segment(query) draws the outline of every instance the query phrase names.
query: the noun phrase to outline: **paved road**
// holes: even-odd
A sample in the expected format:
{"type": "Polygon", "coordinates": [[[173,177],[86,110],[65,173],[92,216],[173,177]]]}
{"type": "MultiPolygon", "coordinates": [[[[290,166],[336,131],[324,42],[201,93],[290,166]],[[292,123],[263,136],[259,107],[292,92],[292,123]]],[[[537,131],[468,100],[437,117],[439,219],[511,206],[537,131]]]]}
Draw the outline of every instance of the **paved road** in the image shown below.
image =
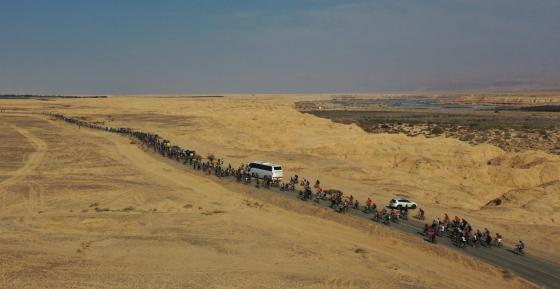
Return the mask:
{"type": "MultiPolygon", "coordinates": [[[[512,248],[505,247],[501,248],[469,247],[461,249],[454,245],[448,237],[438,237],[437,240],[438,245],[449,247],[460,252],[474,257],[508,271],[514,272],[520,276],[536,284],[553,289],[560,288],[560,264],[550,262],[530,255],[520,256],[513,253],[512,248]]],[[[423,230],[424,223],[414,219],[410,219],[407,221],[401,221],[399,224],[390,222],[390,228],[418,236],[418,238],[425,238],[420,234],[423,230]]],[[[364,213],[359,210],[351,209],[347,214],[351,216],[371,220],[373,215],[364,213]]],[[[267,189],[273,192],[294,198],[298,198],[298,192],[282,191],[278,188],[272,187],[267,189]]],[[[308,205],[329,207],[330,203],[329,201],[322,200],[318,203],[314,201],[307,201],[308,205]]],[[[225,177],[220,179],[226,182],[237,183],[233,177],[225,177]]],[[[196,171],[202,175],[209,176],[204,173],[196,171]]],[[[254,182],[251,186],[255,186],[254,182]]]]}
{"type": "MultiPolygon", "coordinates": [[[[515,254],[511,252],[511,248],[468,248],[461,249],[453,245],[449,238],[438,238],[438,245],[447,246],[463,253],[477,258],[488,263],[516,273],[520,276],[535,283],[548,288],[560,288],[560,264],[549,262],[529,255],[521,256],[515,254]]],[[[403,221],[399,224],[391,223],[390,227],[397,230],[416,235],[420,238],[422,237],[417,234],[423,230],[423,223],[415,220],[403,221]]],[[[352,216],[360,218],[371,219],[372,215],[366,214],[358,210],[351,209],[348,214],[352,216]]],[[[271,188],[270,190],[280,194],[293,197],[297,197],[297,192],[282,191],[277,188],[271,188]]],[[[309,201],[309,205],[329,206],[330,202],[324,201],[317,202],[309,201]]],[[[222,178],[234,182],[233,178],[222,178]]]]}
{"type": "MultiPolygon", "coordinates": [[[[481,247],[475,248],[468,246],[462,249],[454,245],[448,237],[438,237],[437,242],[439,245],[446,246],[463,253],[477,258],[483,261],[509,271],[514,272],[520,276],[537,284],[549,288],[560,288],[560,265],[528,255],[522,256],[515,254],[512,249],[507,247],[499,248],[496,247],[490,248],[481,247]]],[[[420,234],[423,230],[424,223],[410,218],[408,221],[402,221],[399,223],[391,223],[388,227],[418,236],[420,238],[425,238],[420,234]]],[[[359,218],[372,219],[373,215],[365,213],[359,210],[351,209],[348,214],[359,218]]],[[[282,191],[276,188],[271,188],[272,191],[288,196],[297,197],[299,193],[295,192],[282,191]]],[[[314,201],[306,201],[311,205],[330,206],[330,201],[320,201],[318,204],[314,201]]]]}

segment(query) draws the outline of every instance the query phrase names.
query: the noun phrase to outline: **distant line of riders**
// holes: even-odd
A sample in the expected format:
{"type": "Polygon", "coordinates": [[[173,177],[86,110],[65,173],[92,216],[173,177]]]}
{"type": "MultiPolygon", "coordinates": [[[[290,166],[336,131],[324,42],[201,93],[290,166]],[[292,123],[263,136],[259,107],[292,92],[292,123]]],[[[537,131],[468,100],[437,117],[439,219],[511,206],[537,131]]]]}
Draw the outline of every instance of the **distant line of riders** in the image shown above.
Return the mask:
{"type": "MultiPolygon", "coordinates": [[[[408,220],[408,208],[404,207],[396,210],[392,208],[388,209],[384,207],[378,210],[376,205],[369,197],[366,201],[364,206],[360,206],[359,201],[352,196],[344,196],[340,190],[323,190],[320,181],[316,180],[312,188],[308,179],[300,180],[298,175],[292,176],[288,182],[282,182],[265,177],[260,179],[258,175],[249,174],[249,168],[242,163],[238,168],[233,168],[230,163],[224,167],[224,159],[209,155],[204,162],[202,157],[193,150],[189,149],[184,149],[176,145],[171,145],[170,141],[162,138],[156,134],[139,131],[129,128],[119,128],[109,127],[57,113],[49,113],[50,116],[76,125],[120,134],[140,141],[142,147],[150,149],[163,156],[175,160],[207,174],[222,177],[235,177],[238,182],[246,184],[253,184],[257,187],[277,187],[282,191],[288,191],[295,192],[298,184],[302,188],[298,193],[298,197],[303,201],[312,200],[318,203],[322,201],[329,202],[329,207],[340,213],[346,213],[351,209],[360,211],[366,214],[373,214],[372,220],[388,225],[392,223],[398,223],[402,220],[408,220]]],[[[434,219],[431,224],[425,224],[422,234],[431,242],[436,242],[436,237],[447,237],[451,239],[452,243],[461,248],[468,246],[479,247],[503,246],[503,237],[497,232],[494,238],[487,228],[482,231],[473,229],[469,222],[456,216],[451,220],[446,213],[442,220],[438,218],[434,219]]],[[[514,253],[524,255],[525,244],[520,239],[515,248],[514,253]]],[[[425,211],[419,207],[419,213],[414,217],[420,220],[425,220],[425,211]]]]}

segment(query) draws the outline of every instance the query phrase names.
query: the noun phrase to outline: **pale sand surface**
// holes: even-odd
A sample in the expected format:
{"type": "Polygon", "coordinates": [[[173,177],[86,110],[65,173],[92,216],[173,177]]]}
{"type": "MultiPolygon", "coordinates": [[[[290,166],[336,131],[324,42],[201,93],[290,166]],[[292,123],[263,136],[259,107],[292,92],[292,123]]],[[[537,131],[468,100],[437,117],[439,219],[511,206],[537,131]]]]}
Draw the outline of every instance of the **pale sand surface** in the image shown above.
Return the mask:
{"type": "Polygon", "coordinates": [[[521,153],[506,153],[494,146],[488,145],[473,146],[453,139],[416,137],[412,138],[403,135],[369,134],[352,125],[342,125],[297,112],[293,107],[294,100],[314,98],[316,96],[283,96],[251,97],[236,96],[227,98],[207,99],[167,98],[117,98],[102,100],[56,101],[60,105],[69,105],[67,112],[87,116],[93,120],[113,120],[106,123],[115,126],[126,126],[156,132],[183,146],[193,148],[205,155],[208,151],[224,157],[233,163],[261,160],[268,160],[284,164],[288,174],[297,173],[301,176],[321,179],[326,186],[340,189],[363,200],[370,195],[377,203],[385,204],[395,194],[409,196],[426,208],[429,215],[436,216],[447,212],[451,215],[460,214],[479,227],[487,226],[505,236],[507,242],[524,238],[535,253],[560,258],[560,250],[555,246],[560,240],[560,228],[557,224],[560,219],[560,157],[537,151],[521,153]],[[504,194],[508,200],[499,207],[484,207],[488,202],[504,194]]]}
{"type": "MultiPolygon", "coordinates": [[[[32,116],[15,117],[0,113],[1,136],[17,146],[0,144],[0,156],[9,156],[9,162],[0,164],[0,192],[2,202],[0,244],[0,288],[248,288],[489,288],[527,288],[529,284],[491,267],[438,246],[432,246],[415,237],[402,235],[365,221],[350,220],[321,209],[308,210],[305,204],[266,192],[222,184],[143,152],[125,138],[32,116]]],[[[531,251],[558,260],[557,244],[560,230],[553,220],[558,220],[560,161],[558,157],[538,152],[512,154],[488,145],[472,146],[452,139],[367,134],[357,127],[337,124],[295,111],[293,102],[306,96],[259,97],[238,96],[213,99],[115,97],[107,99],[36,101],[0,101],[0,108],[24,108],[27,112],[53,111],[94,120],[105,120],[110,126],[126,126],[157,133],[187,148],[193,148],[204,155],[211,152],[235,164],[258,159],[283,163],[287,174],[296,173],[303,177],[320,178],[327,188],[337,188],[362,199],[370,196],[384,205],[393,194],[409,195],[431,214],[446,212],[464,215],[477,226],[486,226],[512,239],[523,236],[531,251]],[[485,203],[509,191],[511,201],[499,207],[480,209],[485,203]],[[488,166],[487,161],[501,157],[499,165],[488,166]]]]}

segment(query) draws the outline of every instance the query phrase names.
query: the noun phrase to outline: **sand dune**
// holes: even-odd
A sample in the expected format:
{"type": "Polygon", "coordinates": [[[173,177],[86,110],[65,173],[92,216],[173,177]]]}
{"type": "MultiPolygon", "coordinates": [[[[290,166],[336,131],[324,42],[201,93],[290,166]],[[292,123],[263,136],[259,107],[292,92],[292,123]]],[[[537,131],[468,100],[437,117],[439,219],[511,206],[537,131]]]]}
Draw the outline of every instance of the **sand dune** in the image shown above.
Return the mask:
{"type": "MultiPolygon", "coordinates": [[[[27,115],[17,117],[0,114],[3,138],[19,144],[17,149],[5,145],[0,147],[0,153],[14,159],[0,166],[0,192],[2,196],[2,219],[0,287],[15,288],[69,287],[78,288],[365,288],[480,288],[495,287],[526,288],[532,286],[509,274],[440,247],[431,246],[418,239],[396,233],[370,223],[345,218],[321,209],[311,211],[303,204],[261,191],[221,184],[141,151],[136,145],[116,136],[27,115]]],[[[159,133],[174,142],[202,153],[216,153],[234,164],[258,159],[284,163],[286,173],[320,179],[326,186],[340,189],[361,199],[371,196],[377,203],[384,203],[395,194],[411,196],[433,216],[445,212],[467,216],[475,225],[487,226],[511,239],[525,238],[531,251],[558,258],[552,244],[559,241],[558,215],[560,163],[559,157],[537,152],[506,153],[490,145],[473,146],[451,139],[367,134],[357,127],[339,124],[297,112],[292,102],[307,96],[259,97],[234,96],[221,99],[154,98],[127,98],[38,101],[2,101],[0,106],[27,112],[55,111],[117,126],[126,126],[159,133]],[[503,199],[500,205],[488,203],[497,198],[503,199]]]]}
{"type": "Polygon", "coordinates": [[[297,112],[293,107],[293,102],[310,96],[294,96],[246,97],[239,96],[212,100],[179,98],[129,100],[125,97],[106,100],[91,100],[80,104],[89,107],[73,111],[93,119],[106,121],[117,126],[129,126],[158,132],[182,145],[193,147],[199,151],[221,154],[234,163],[260,159],[275,161],[286,165],[289,173],[295,173],[312,178],[319,178],[326,184],[363,199],[370,196],[379,203],[385,203],[395,194],[409,196],[424,206],[432,217],[445,213],[462,215],[481,227],[488,226],[505,235],[508,241],[524,238],[540,256],[560,258],[557,251],[548,244],[560,241],[560,228],[556,223],[560,218],[557,208],[560,203],[556,182],[560,181],[560,157],[541,152],[507,153],[491,145],[470,145],[453,139],[416,137],[412,138],[403,135],[367,134],[354,125],[342,125],[297,112]],[[506,204],[511,201],[503,196],[516,192],[524,192],[523,198],[517,198],[517,203],[506,204]],[[112,114],[103,110],[104,102],[119,107],[119,114],[112,114]],[[490,207],[486,204],[501,197],[504,205],[490,207]],[[149,113],[149,119],[142,121],[134,121],[134,116],[149,113]]]}

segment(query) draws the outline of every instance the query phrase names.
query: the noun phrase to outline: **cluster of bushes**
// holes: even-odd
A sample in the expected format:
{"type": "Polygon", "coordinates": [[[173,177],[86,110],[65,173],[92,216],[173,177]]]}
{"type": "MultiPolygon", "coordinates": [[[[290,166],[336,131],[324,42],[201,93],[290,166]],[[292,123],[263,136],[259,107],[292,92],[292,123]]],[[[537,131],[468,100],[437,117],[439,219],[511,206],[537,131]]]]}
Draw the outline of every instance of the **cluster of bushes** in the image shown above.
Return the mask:
{"type": "Polygon", "coordinates": [[[438,126],[431,128],[431,133],[435,135],[440,135],[444,133],[444,129],[438,126]]]}
{"type": "Polygon", "coordinates": [[[537,106],[523,107],[519,109],[523,111],[528,111],[547,112],[560,112],[560,105],[545,105],[541,106],[537,106]]]}

